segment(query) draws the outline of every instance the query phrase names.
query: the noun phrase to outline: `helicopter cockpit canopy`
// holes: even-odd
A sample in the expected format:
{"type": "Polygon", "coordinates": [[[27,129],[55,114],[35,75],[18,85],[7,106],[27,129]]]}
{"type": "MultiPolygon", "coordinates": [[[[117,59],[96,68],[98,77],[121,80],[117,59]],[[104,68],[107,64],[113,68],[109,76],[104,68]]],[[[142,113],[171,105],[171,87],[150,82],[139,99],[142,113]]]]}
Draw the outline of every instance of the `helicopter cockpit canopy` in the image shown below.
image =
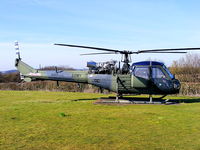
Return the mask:
{"type": "Polygon", "coordinates": [[[152,78],[155,79],[162,78],[164,78],[168,79],[166,78],[174,79],[174,76],[163,63],[155,61],[141,61],[143,62],[139,62],[133,63],[131,68],[132,70],[132,72],[134,76],[146,79],[149,79],[150,77],[150,71],[149,67],[151,66],[152,70],[152,78]]]}
{"type": "Polygon", "coordinates": [[[180,84],[179,82],[172,74],[163,63],[154,61],[143,61],[141,62],[133,63],[131,70],[134,77],[139,78],[139,80],[143,81],[145,80],[149,82],[150,81],[162,92],[167,92],[172,94],[173,93],[177,93],[180,89],[180,84]]]}

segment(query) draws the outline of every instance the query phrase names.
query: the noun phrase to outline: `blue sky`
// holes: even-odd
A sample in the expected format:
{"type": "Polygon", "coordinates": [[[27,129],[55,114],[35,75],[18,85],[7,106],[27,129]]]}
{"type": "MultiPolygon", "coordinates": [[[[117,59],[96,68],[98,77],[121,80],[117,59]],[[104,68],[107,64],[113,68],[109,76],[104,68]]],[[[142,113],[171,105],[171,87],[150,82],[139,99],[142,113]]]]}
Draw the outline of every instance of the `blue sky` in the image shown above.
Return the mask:
{"type": "MultiPolygon", "coordinates": [[[[68,66],[76,68],[86,68],[86,62],[91,60],[98,61],[103,61],[113,59],[120,60],[120,55],[79,56],[80,53],[97,52],[95,51],[55,46],[52,43],[62,43],[86,45],[101,47],[112,48],[123,50],[125,49],[132,50],[144,49],[165,48],[190,47],[200,47],[200,2],[192,0],[189,1],[185,0],[123,0],[75,0],[71,1],[67,0],[10,0],[2,1],[0,7],[0,47],[1,53],[0,62],[0,70],[14,69],[14,62],[15,56],[14,45],[14,41],[18,40],[20,44],[20,49],[23,60],[37,69],[39,65],[46,66],[52,65],[63,66],[68,66]]],[[[149,59],[156,60],[164,61],[168,66],[174,61],[185,55],[179,54],[174,55],[172,54],[141,54],[139,55],[133,55],[133,61],[140,61],[149,59]]]]}

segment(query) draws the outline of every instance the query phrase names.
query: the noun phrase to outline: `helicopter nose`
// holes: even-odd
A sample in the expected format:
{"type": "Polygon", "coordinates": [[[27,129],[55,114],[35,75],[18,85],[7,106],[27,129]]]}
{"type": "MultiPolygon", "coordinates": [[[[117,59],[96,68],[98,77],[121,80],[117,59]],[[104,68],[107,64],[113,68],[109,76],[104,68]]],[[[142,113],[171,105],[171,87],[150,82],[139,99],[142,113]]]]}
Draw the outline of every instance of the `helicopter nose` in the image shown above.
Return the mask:
{"type": "Polygon", "coordinates": [[[181,88],[180,83],[176,78],[173,83],[174,85],[174,89],[176,90],[180,90],[180,86],[181,88]]]}

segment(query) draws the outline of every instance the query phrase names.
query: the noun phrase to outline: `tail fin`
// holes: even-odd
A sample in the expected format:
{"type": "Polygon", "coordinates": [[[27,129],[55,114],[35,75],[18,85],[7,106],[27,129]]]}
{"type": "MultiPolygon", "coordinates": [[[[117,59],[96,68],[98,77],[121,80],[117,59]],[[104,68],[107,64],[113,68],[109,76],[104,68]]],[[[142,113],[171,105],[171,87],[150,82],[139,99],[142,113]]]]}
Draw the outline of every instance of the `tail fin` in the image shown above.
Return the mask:
{"type": "Polygon", "coordinates": [[[23,75],[25,75],[31,73],[35,73],[38,71],[27,64],[22,61],[20,60],[22,59],[16,59],[15,65],[19,72],[23,75]]]}
{"type": "Polygon", "coordinates": [[[22,61],[21,60],[19,49],[19,46],[17,40],[15,43],[16,57],[17,57],[15,63],[15,65],[19,72],[23,75],[29,74],[30,73],[34,73],[38,71],[36,70],[22,61]]]}

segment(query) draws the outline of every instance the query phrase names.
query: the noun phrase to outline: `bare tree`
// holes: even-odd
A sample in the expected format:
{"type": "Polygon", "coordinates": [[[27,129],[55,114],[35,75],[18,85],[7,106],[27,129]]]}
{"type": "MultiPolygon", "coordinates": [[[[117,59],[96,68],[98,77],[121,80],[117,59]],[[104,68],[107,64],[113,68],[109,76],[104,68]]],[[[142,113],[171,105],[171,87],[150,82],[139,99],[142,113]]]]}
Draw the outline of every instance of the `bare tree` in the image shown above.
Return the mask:
{"type": "Polygon", "coordinates": [[[174,61],[171,67],[171,71],[176,74],[199,74],[200,72],[200,54],[186,54],[185,57],[183,57],[176,61],[174,61]]]}
{"type": "Polygon", "coordinates": [[[196,95],[200,94],[200,54],[188,54],[178,60],[173,62],[172,67],[171,65],[170,69],[173,74],[176,74],[176,78],[177,78],[182,82],[181,93],[181,94],[188,95],[196,95]]]}

